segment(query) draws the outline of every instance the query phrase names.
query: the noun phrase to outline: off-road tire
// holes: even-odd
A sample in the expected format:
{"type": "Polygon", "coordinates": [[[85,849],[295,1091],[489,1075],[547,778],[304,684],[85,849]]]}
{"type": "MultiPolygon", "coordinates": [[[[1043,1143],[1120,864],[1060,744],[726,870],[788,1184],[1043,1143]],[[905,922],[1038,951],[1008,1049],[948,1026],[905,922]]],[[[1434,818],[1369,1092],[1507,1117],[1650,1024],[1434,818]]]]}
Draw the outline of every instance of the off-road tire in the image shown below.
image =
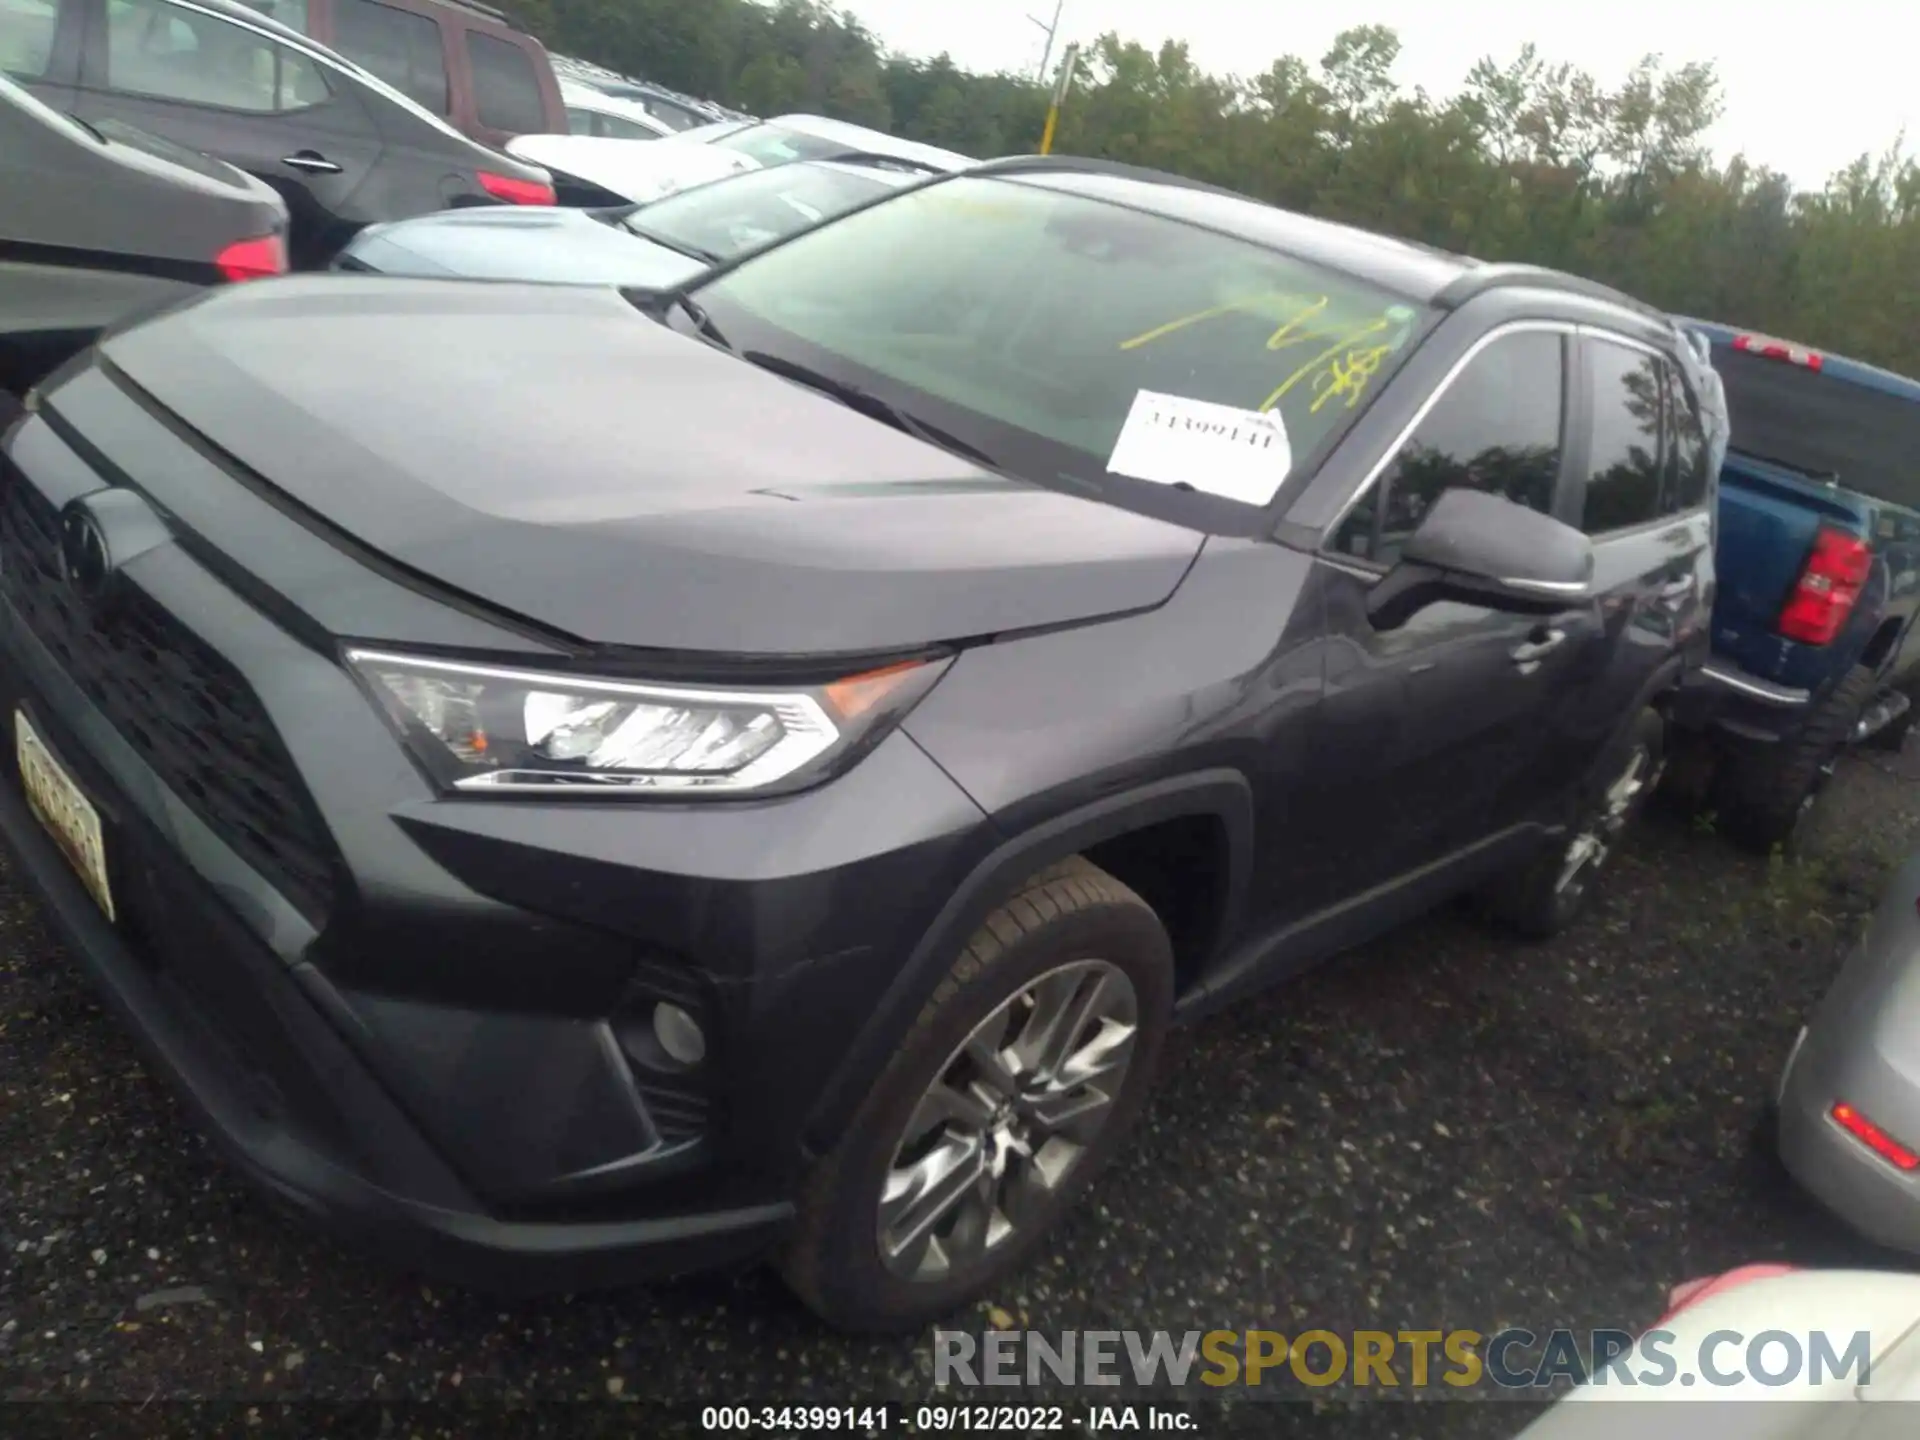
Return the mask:
{"type": "Polygon", "coordinates": [[[808,1307],[836,1328],[889,1333],[923,1326],[982,1294],[1021,1267],[1065,1209],[1116,1150],[1148,1096],[1169,1024],[1174,986],[1174,961],[1167,935],[1155,912],[1133,891],[1088,861],[1075,856],[1033,875],[980,925],[926,1003],[834,1150],[817,1162],[803,1187],[794,1231],[776,1263],[788,1284],[808,1307]],[[937,1281],[907,1279],[889,1272],[881,1259],[876,1224],[880,1195],[900,1132],[936,1073],[977,1025],[1039,974],[1077,958],[1100,958],[1122,969],[1134,986],[1139,1007],[1134,1052],[1110,1119],[1039,1219],[977,1265],[937,1281]]]}
{"type": "Polygon", "coordinates": [[[1611,742],[1580,791],[1566,839],[1543,848],[1526,865],[1481,892],[1485,910],[1498,924],[1529,939],[1547,939],[1563,931],[1576,920],[1589,901],[1597,875],[1589,875],[1579,888],[1563,888],[1559,882],[1566,863],[1568,846],[1605,798],[1636,749],[1646,749],[1648,764],[1643,784],[1619,828],[1626,833],[1647,804],[1658,783],[1665,754],[1666,722],[1658,710],[1643,708],[1611,742]]]}
{"type": "Polygon", "coordinates": [[[1874,670],[1856,665],[1790,737],[1771,744],[1738,740],[1724,758],[1715,781],[1713,806],[1718,827],[1735,845],[1762,854],[1789,847],[1800,822],[1880,683],[1874,670]]]}

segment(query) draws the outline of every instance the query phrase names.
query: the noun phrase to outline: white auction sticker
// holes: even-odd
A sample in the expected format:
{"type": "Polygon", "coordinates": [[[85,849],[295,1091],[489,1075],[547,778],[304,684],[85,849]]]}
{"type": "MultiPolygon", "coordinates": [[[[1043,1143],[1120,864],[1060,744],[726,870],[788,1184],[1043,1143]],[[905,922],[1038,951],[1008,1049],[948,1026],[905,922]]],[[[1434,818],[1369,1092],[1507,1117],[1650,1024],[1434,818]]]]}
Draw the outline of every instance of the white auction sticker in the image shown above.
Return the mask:
{"type": "Polygon", "coordinates": [[[1292,467],[1291,447],[1282,417],[1275,411],[1257,411],[1143,390],[1138,391],[1107,464],[1108,472],[1160,484],[1177,485],[1262,507],[1272,499],[1292,467]]]}

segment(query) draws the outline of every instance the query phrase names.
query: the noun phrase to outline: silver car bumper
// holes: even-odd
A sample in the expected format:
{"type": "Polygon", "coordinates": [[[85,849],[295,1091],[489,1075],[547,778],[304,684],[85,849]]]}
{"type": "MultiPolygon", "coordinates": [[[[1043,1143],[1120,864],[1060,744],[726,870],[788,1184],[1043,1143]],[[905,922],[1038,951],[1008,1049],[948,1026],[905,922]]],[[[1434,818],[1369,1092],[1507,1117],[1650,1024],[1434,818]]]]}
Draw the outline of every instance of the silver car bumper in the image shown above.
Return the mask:
{"type": "Polygon", "coordinates": [[[1779,1088],[1779,1145],[1782,1160],[1801,1186],[1864,1236],[1890,1247],[1920,1253],[1920,1168],[1905,1172],[1840,1127],[1830,1113],[1843,1100],[1901,1146],[1920,1155],[1920,912],[1920,859],[1897,871],[1860,945],[1849,956],[1788,1059],[1779,1088]]]}

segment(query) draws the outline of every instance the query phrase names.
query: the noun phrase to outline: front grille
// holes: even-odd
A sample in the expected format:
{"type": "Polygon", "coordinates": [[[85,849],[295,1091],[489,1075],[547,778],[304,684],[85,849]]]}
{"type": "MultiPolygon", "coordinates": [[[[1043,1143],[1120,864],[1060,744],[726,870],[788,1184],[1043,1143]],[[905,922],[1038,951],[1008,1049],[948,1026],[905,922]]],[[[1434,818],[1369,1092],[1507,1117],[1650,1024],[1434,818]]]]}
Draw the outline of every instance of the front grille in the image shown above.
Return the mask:
{"type": "Polygon", "coordinates": [[[322,924],[334,898],[334,876],[321,824],[306,805],[304,788],[261,703],[237,671],[135,584],[126,584],[107,620],[99,621],[72,594],[60,571],[58,516],[53,506],[8,462],[0,460],[0,587],[18,615],[78,686],[172,791],[242,858],[315,923],[322,924]]]}

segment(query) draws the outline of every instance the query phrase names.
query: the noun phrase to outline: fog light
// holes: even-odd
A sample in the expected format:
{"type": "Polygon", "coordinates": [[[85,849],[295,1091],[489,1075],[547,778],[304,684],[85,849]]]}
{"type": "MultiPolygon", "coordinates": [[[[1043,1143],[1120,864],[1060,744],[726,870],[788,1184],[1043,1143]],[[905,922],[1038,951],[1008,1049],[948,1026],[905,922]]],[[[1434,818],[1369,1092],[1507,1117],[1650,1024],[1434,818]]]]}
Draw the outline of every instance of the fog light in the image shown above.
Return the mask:
{"type": "Polygon", "coordinates": [[[706,1054],[706,1042],[704,1034],[697,1022],[683,1007],[669,1002],[659,1002],[654,1009],[652,1019],[654,1036],[664,1053],[677,1063],[689,1067],[699,1065],[706,1054]]]}

